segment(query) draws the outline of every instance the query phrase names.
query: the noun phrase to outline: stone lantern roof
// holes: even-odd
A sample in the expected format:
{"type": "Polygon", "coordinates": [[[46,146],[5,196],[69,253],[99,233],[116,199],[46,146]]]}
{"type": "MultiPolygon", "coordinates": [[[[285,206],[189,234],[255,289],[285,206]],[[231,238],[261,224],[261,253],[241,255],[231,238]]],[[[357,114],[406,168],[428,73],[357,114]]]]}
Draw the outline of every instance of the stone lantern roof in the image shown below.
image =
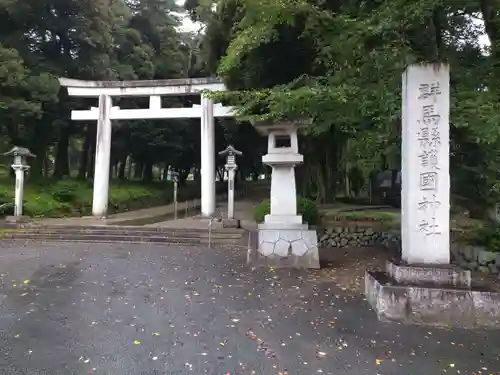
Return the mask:
{"type": "Polygon", "coordinates": [[[312,119],[305,118],[303,119],[297,119],[285,118],[285,119],[273,122],[271,121],[251,121],[252,124],[258,132],[262,135],[267,135],[271,132],[276,131],[284,131],[297,130],[301,128],[306,128],[312,124],[312,119]]]}
{"type": "Polygon", "coordinates": [[[37,156],[32,153],[31,153],[29,149],[24,147],[14,146],[11,150],[3,154],[6,156],[12,156],[31,157],[35,157],[37,156]]]}
{"type": "Polygon", "coordinates": [[[240,156],[244,154],[242,152],[235,149],[234,146],[230,145],[224,150],[219,152],[218,154],[221,156],[227,156],[225,155],[234,156],[240,156]]]}

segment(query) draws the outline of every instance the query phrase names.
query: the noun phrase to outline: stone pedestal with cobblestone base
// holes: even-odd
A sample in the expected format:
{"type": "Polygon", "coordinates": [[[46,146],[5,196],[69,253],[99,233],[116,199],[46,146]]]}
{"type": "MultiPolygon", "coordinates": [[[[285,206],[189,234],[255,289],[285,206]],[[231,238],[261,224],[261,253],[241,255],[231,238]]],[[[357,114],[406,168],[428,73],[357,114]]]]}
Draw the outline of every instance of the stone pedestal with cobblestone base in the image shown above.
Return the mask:
{"type": "Polygon", "coordinates": [[[303,162],[303,156],[298,153],[298,129],[309,124],[302,122],[284,121],[276,124],[268,124],[264,123],[254,124],[258,131],[268,136],[268,153],[262,157],[262,162],[272,168],[270,203],[270,214],[266,215],[264,222],[258,225],[258,241],[255,249],[250,248],[248,262],[259,265],[267,264],[277,267],[319,268],[318,238],[316,230],[312,230],[304,223],[301,215],[297,215],[297,208],[296,185],[294,167],[303,162]]]}

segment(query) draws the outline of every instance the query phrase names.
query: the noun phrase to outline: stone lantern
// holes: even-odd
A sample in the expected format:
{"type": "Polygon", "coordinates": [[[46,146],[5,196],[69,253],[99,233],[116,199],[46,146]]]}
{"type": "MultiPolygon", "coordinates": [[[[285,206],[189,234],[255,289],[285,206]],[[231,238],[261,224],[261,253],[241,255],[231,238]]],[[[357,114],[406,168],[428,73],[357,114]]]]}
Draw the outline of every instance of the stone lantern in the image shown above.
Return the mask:
{"type": "Polygon", "coordinates": [[[231,144],[226,149],[218,153],[221,156],[226,156],[226,161],[225,168],[228,173],[228,218],[223,220],[223,227],[239,227],[240,225],[239,220],[234,218],[234,184],[235,174],[237,169],[237,165],[235,161],[235,157],[243,155],[241,151],[236,150],[231,144]]]}
{"type": "Polygon", "coordinates": [[[15,194],[14,217],[20,219],[23,215],[24,181],[25,171],[29,170],[30,166],[29,166],[27,161],[29,157],[36,157],[27,148],[15,146],[8,152],[4,153],[4,155],[13,157],[13,163],[11,166],[15,172],[15,194]]]}
{"type": "Polygon", "coordinates": [[[258,225],[258,258],[264,259],[279,267],[289,266],[303,268],[319,268],[319,257],[317,244],[318,240],[316,231],[308,228],[308,224],[303,222],[302,216],[297,214],[297,203],[295,173],[295,166],[303,162],[303,158],[298,149],[298,129],[309,126],[312,121],[282,121],[274,124],[266,123],[253,123],[258,132],[268,137],[268,147],[267,154],[262,157],[262,162],[272,168],[270,200],[270,214],[266,215],[264,222],[258,225]]]}
{"type": "Polygon", "coordinates": [[[170,176],[174,183],[173,201],[174,203],[174,217],[175,221],[177,219],[177,215],[178,207],[177,208],[178,202],[178,191],[179,173],[176,171],[171,171],[170,176]]]}

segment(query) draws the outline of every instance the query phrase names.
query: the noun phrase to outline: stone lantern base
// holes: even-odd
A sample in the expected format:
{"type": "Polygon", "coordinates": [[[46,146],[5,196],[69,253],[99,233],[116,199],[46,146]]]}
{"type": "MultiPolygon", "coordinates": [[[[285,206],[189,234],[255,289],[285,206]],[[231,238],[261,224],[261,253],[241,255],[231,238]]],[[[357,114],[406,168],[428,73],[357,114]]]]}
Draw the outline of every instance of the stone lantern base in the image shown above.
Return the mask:
{"type": "Polygon", "coordinates": [[[231,218],[226,218],[222,219],[222,224],[223,228],[241,228],[241,224],[239,219],[231,218]]]}
{"type": "Polygon", "coordinates": [[[33,219],[29,216],[22,215],[20,216],[16,216],[10,215],[12,216],[7,216],[5,219],[5,223],[9,225],[26,224],[30,223],[32,220],[33,219]]]}
{"type": "Polygon", "coordinates": [[[270,229],[266,223],[260,225],[255,237],[256,241],[250,244],[247,257],[247,262],[254,266],[269,266],[279,268],[309,268],[320,269],[318,246],[318,238],[315,230],[307,229],[307,224],[300,228],[292,229],[280,228],[270,229]]]}

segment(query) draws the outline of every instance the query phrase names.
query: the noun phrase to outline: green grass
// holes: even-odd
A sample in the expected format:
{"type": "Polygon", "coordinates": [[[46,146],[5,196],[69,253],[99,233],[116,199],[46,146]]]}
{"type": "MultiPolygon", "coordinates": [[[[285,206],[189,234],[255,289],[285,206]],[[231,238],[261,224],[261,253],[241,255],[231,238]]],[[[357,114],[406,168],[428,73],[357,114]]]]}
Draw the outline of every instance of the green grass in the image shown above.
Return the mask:
{"type": "Polygon", "coordinates": [[[325,217],[329,220],[340,221],[368,221],[388,223],[398,223],[400,220],[400,212],[380,211],[373,211],[369,210],[367,211],[351,211],[347,212],[343,211],[332,211],[325,213],[325,217]]]}
{"type": "MultiPolygon", "coordinates": [[[[69,179],[58,181],[53,180],[33,181],[26,181],[24,193],[24,214],[34,217],[49,217],[82,216],[90,215],[92,206],[92,182],[69,179]]],[[[173,199],[173,184],[169,181],[146,184],[135,182],[124,182],[112,181],[110,185],[108,213],[122,212],[171,203],[173,199]]],[[[0,179],[0,204],[14,202],[14,179],[0,179]]],[[[199,189],[195,183],[189,183],[179,189],[179,201],[199,196],[199,189]]],[[[11,214],[12,206],[0,213],[6,215],[11,214]]]]}

